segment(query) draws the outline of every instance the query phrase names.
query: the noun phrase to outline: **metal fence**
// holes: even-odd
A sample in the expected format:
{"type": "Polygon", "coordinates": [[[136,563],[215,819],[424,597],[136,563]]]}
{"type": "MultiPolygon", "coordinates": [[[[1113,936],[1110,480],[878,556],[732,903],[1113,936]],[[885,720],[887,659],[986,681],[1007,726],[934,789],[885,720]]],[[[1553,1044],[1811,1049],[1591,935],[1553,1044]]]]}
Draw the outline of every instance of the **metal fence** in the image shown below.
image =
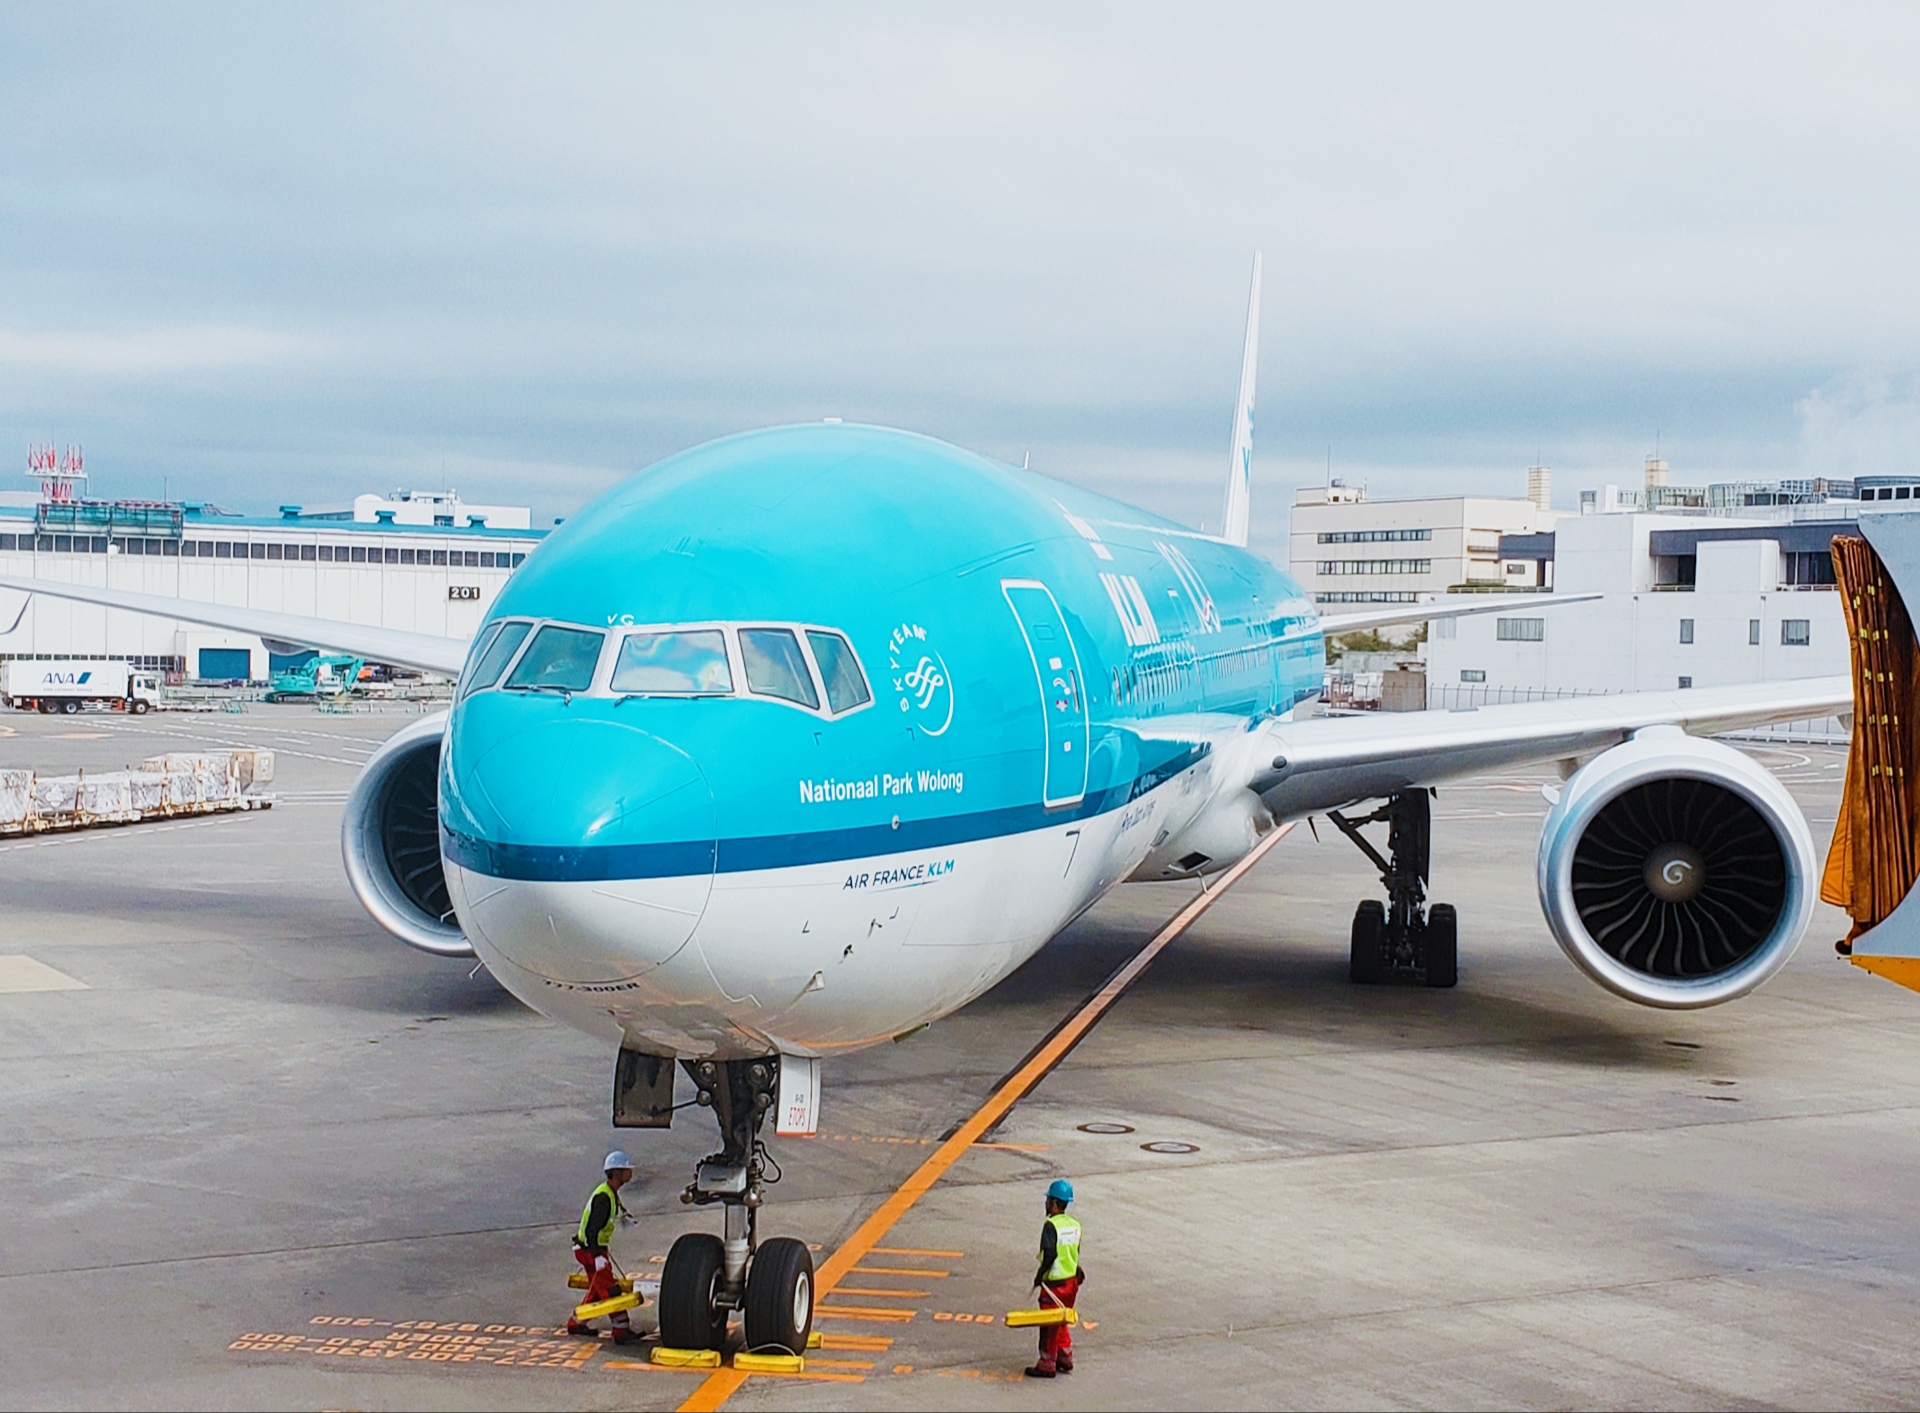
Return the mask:
{"type": "MultiPolygon", "coordinates": [[[[1428,710],[1460,710],[1483,706],[1582,698],[1617,694],[1600,689],[1544,688],[1473,684],[1428,684],[1428,710]]],[[[1851,739],[1851,731],[1837,716],[1776,723],[1723,734],[1727,739],[1757,743],[1846,745],[1851,739]]]]}

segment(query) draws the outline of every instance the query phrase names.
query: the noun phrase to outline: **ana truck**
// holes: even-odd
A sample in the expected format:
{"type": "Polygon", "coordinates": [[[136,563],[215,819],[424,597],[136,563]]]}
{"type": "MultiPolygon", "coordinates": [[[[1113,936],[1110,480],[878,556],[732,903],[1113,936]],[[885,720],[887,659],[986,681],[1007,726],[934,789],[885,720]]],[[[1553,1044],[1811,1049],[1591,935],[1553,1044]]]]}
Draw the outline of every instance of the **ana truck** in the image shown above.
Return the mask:
{"type": "Polygon", "coordinates": [[[89,703],[109,709],[143,714],[160,704],[157,675],[117,661],[13,659],[6,662],[0,696],[13,710],[74,713],[89,703]]]}

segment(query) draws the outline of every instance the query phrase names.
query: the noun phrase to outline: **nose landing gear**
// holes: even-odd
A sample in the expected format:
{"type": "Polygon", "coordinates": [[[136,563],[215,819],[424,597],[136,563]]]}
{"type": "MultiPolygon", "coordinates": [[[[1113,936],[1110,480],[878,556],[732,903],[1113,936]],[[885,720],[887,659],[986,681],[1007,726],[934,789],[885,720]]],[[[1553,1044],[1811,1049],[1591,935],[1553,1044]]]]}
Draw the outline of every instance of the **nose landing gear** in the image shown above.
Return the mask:
{"type": "Polygon", "coordinates": [[[757,1213],[764,1200],[764,1187],[778,1181],[780,1173],[757,1134],[777,1095],[779,1059],[770,1057],[738,1061],[686,1061],[682,1064],[698,1088],[698,1102],[712,1109],[721,1130],[723,1149],[699,1163],[693,1182],[682,1192],[683,1203],[723,1206],[724,1237],[694,1232],[681,1236],[669,1251],[662,1274],[659,1305],[660,1343],[669,1348],[723,1349],[731,1311],[742,1311],[748,1350],[802,1354],[807,1346],[813,1313],[813,1260],[805,1244],[793,1238],[757,1239],[757,1213]]]}
{"type": "Polygon", "coordinates": [[[1431,830],[1429,793],[1425,788],[1397,792],[1371,814],[1354,820],[1330,810],[1327,816],[1376,864],[1388,894],[1388,901],[1365,900],[1356,909],[1351,932],[1350,977],[1357,984],[1371,984],[1399,976],[1436,988],[1449,988],[1457,984],[1457,913],[1451,904],[1425,904],[1425,886],[1429,876],[1431,830]],[[1361,833],[1363,826],[1383,821],[1388,824],[1388,857],[1383,857],[1361,833]]]}

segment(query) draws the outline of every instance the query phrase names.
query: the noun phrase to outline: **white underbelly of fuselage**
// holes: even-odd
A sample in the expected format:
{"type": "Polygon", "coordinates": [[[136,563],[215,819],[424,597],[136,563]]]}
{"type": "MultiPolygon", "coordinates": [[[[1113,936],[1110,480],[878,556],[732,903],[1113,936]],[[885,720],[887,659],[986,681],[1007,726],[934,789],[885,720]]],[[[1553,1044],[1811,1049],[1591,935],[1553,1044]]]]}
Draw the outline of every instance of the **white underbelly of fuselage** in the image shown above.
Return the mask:
{"type": "Polygon", "coordinates": [[[683,878],[598,882],[521,882],[472,873],[447,860],[444,869],[458,916],[479,957],[509,990],[535,1009],[577,1029],[649,1052],[724,1059],[779,1051],[823,1056],[885,1041],[944,1016],[990,988],[1137,866],[1150,850],[1167,805],[1192,793],[1184,776],[1104,814],[1017,834],[833,863],[683,878]]]}

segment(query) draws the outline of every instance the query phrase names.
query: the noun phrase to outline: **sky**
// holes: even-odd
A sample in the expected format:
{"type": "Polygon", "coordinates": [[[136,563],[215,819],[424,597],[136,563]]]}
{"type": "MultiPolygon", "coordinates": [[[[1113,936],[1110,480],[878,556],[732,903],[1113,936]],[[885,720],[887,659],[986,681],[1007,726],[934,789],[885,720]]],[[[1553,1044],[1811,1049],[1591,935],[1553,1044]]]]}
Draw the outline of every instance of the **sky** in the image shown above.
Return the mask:
{"type": "Polygon", "coordinates": [[[1631,485],[1656,446],[1680,482],[1916,469],[1920,414],[1920,9],[1864,6],[1162,6],[91,6],[11,4],[0,10],[0,437],[23,490],[29,442],[83,443],[96,495],[202,498],[252,512],[406,486],[530,506],[547,521],[671,452],[733,430],[831,416],[909,427],[1217,528],[1253,251],[1266,257],[1253,510],[1256,545],[1282,545],[1293,487],[1337,476],[1379,495],[1522,492],[1527,465],[1553,466],[1558,503],[1607,480],[1631,485]]]}

